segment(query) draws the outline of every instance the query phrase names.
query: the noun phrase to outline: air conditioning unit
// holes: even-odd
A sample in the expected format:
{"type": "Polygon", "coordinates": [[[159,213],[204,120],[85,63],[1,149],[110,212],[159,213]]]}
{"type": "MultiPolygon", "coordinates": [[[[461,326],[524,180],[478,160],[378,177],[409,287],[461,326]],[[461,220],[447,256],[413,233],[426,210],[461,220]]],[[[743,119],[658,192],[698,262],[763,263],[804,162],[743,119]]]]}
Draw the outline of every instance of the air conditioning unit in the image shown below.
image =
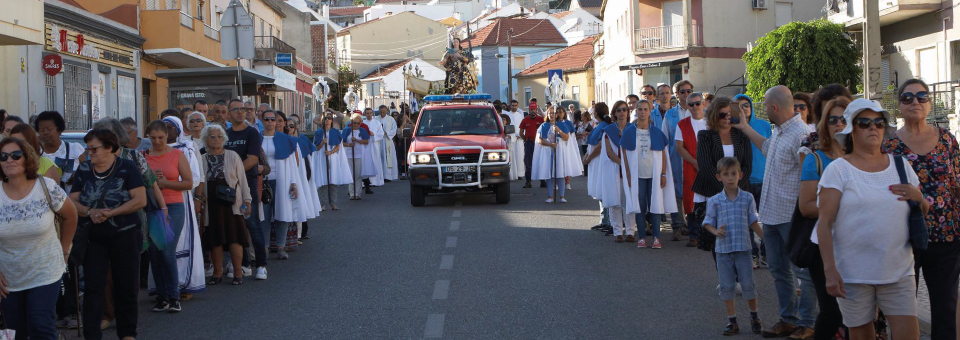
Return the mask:
{"type": "Polygon", "coordinates": [[[753,9],[756,10],[766,10],[768,9],[767,4],[767,0],[751,0],[753,9]]]}

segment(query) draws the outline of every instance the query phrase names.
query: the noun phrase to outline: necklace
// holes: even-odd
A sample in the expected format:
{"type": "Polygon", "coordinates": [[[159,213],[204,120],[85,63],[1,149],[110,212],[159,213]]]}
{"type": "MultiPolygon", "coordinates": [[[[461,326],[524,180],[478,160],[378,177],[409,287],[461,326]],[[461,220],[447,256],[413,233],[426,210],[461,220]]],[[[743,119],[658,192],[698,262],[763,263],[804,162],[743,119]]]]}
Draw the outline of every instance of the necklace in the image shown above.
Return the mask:
{"type": "Polygon", "coordinates": [[[113,162],[108,170],[107,174],[106,175],[101,177],[102,176],[97,175],[97,172],[95,167],[93,167],[92,172],[95,177],[100,180],[103,180],[110,177],[115,169],[117,161],[117,158],[115,157],[113,162]]]}

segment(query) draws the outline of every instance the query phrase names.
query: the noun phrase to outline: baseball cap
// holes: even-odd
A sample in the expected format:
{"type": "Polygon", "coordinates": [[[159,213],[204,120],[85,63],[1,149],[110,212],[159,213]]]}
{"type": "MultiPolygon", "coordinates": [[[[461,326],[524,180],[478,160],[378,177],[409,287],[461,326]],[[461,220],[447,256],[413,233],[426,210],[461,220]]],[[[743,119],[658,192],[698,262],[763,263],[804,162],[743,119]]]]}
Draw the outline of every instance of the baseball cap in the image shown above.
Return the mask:
{"type": "Polygon", "coordinates": [[[853,121],[862,111],[873,111],[881,114],[887,122],[885,129],[883,139],[889,139],[894,135],[896,128],[892,123],[892,118],[890,113],[882,107],[878,101],[859,98],[851,102],[844,111],[843,116],[847,123],[846,127],[842,131],[835,134],[835,139],[843,146],[845,142],[845,138],[853,131],[853,121]]]}

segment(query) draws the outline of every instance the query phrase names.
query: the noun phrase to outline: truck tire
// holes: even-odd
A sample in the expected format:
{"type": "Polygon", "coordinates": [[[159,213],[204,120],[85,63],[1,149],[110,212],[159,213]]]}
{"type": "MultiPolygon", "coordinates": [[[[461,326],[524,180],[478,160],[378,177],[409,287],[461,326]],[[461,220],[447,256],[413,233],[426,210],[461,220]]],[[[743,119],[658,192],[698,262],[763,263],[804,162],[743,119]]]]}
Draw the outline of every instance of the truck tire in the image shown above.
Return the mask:
{"type": "Polygon", "coordinates": [[[425,197],[426,195],[423,189],[423,187],[411,184],[410,189],[410,200],[412,206],[419,207],[425,205],[425,197]]]}
{"type": "Polygon", "coordinates": [[[506,204],[510,202],[510,182],[497,185],[495,189],[496,199],[496,204],[506,204]]]}

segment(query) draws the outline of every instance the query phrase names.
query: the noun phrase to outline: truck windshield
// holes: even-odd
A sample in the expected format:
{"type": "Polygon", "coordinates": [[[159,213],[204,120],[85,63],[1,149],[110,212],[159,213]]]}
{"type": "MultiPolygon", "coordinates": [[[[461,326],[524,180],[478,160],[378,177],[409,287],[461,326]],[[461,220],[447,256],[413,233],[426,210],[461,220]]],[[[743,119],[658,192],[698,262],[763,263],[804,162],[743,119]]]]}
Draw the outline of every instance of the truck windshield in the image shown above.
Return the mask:
{"type": "Polygon", "coordinates": [[[424,136],[470,135],[498,135],[502,131],[499,123],[495,116],[495,111],[488,108],[450,109],[427,109],[422,113],[418,123],[417,136],[424,136]]]}

